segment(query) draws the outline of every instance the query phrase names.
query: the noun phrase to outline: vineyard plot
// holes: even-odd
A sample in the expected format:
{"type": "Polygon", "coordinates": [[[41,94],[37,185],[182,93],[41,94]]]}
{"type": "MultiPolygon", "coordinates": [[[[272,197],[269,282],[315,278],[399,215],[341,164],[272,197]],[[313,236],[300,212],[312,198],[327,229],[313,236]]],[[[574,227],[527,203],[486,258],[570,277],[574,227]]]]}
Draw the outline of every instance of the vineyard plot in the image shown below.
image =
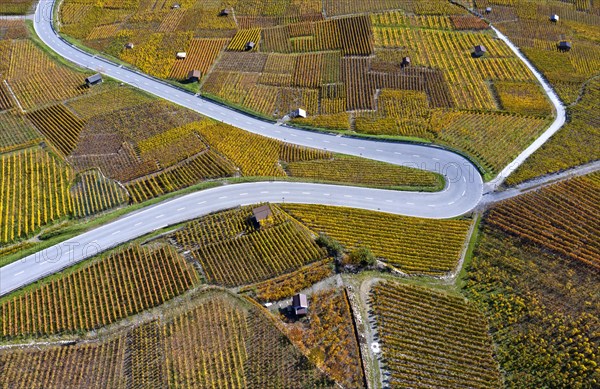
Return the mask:
{"type": "Polygon", "coordinates": [[[73,199],[73,212],[75,217],[86,217],[125,204],[129,201],[129,193],[115,182],[105,177],[98,170],[90,170],[78,175],[70,189],[71,195],[73,199]]]}
{"type": "Polygon", "coordinates": [[[11,242],[19,238],[29,235],[44,225],[68,216],[73,211],[73,203],[68,191],[73,172],[57,158],[40,148],[34,148],[0,155],[0,244],[11,242]]]}
{"type": "Polygon", "coordinates": [[[77,117],[62,104],[58,104],[31,112],[26,115],[31,121],[51,142],[64,156],[69,155],[76,146],[79,139],[79,135],[83,128],[85,123],[77,117]]]}
{"type": "Polygon", "coordinates": [[[308,263],[325,257],[310,235],[309,231],[276,206],[271,205],[274,215],[273,220],[263,227],[257,228],[252,219],[252,207],[244,207],[209,215],[190,223],[170,236],[185,250],[189,250],[200,263],[209,282],[230,286],[242,285],[260,281],[295,270],[308,263]]]}
{"type": "Polygon", "coordinates": [[[600,202],[600,174],[596,173],[587,176],[581,177],[557,184],[507,200],[490,209],[488,223],[507,232],[524,238],[571,259],[580,261],[596,268],[600,268],[600,242],[597,238],[600,234],[600,210],[598,206],[600,202]]]}
{"type": "Polygon", "coordinates": [[[290,163],[285,166],[291,176],[315,179],[319,180],[341,182],[383,187],[394,187],[411,186],[435,189],[442,185],[442,178],[426,171],[348,156],[337,156],[332,160],[319,160],[295,162],[290,163]]]}
{"type": "Polygon", "coordinates": [[[7,152],[12,150],[29,146],[32,146],[41,142],[41,137],[35,130],[23,117],[12,112],[4,112],[0,114],[0,152],[7,152]]]}
{"type": "Polygon", "coordinates": [[[84,343],[67,347],[54,345],[42,348],[36,347],[4,349],[0,351],[0,363],[3,373],[0,377],[0,386],[23,389],[40,389],[64,387],[84,389],[109,387],[119,389],[125,389],[127,383],[123,367],[125,356],[126,347],[123,337],[102,342],[84,343]]]}
{"type": "Polygon", "coordinates": [[[285,298],[290,298],[295,294],[328,277],[333,274],[333,262],[331,258],[327,258],[321,261],[312,263],[293,272],[256,284],[242,288],[242,291],[252,291],[255,298],[260,301],[279,301],[285,298]]]}
{"type": "Polygon", "coordinates": [[[487,325],[484,318],[475,307],[465,302],[463,298],[449,295],[422,287],[390,282],[374,285],[371,294],[372,305],[375,315],[378,333],[381,339],[384,358],[384,369],[390,372],[390,384],[395,387],[417,388],[436,387],[457,388],[465,386],[473,388],[500,388],[500,375],[492,354],[492,343],[487,331],[487,325]]]}
{"type": "Polygon", "coordinates": [[[182,303],[160,308],[133,326],[124,327],[107,336],[93,337],[73,344],[49,345],[38,344],[28,346],[0,349],[0,365],[4,368],[0,378],[0,386],[26,389],[62,387],[77,388],[113,388],[122,389],[134,387],[227,388],[333,388],[335,383],[309,360],[286,336],[281,327],[263,308],[248,301],[221,291],[210,291],[193,293],[182,303]]]}
{"type": "Polygon", "coordinates": [[[279,161],[291,162],[330,158],[331,154],[324,151],[302,147],[281,142],[247,132],[228,125],[215,123],[199,129],[200,135],[217,151],[224,155],[240,168],[241,174],[247,176],[285,176],[285,172],[280,165],[279,161]]]}
{"type": "Polygon", "coordinates": [[[209,300],[200,301],[195,307],[190,307],[168,323],[165,329],[168,335],[165,340],[169,357],[168,370],[174,372],[169,378],[169,385],[188,388],[202,387],[259,388],[297,388],[310,387],[319,388],[332,387],[333,383],[310,362],[271,321],[267,313],[261,311],[260,307],[250,306],[224,293],[219,293],[209,300]]]}
{"type": "Polygon", "coordinates": [[[199,278],[195,270],[169,246],[150,249],[132,245],[87,264],[59,278],[44,282],[25,292],[5,300],[0,304],[2,336],[7,338],[79,332],[95,329],[112,323],[131,315],[161,304],[198,284],[199,278]]]}
{"type": "Polygon", "coordinates": [[[596,351],[600,345],[600,340],[595,334],[600,326],[600,280],[597,269],[579,260],[557,254],[544,246],[504,232],[500,227],[489,225],[484,218],[483,232],[476,247],[463,290],[469,299],[478,305],[488,318],[491,335],[494,339],[496,357],[502,371],[505,387],[545,386],[591,387],[598,375],[597,366],[598,355],[596,351]],[[576,354],[579,368],[571,369],[565,368],[571,364],[576,354]],[[547,366],[555,366],[554,374],[548,374],[547,366]]]}
{"type": "Polygon", "coordinates": [[[365,246],[369,246],[375,255],[406,273],[413,274],[442,275],[454,270],[460,256],[470,223],[470,220],[437,220],[421,219],[348,208],[315,205],[285,204],[282,208],[316,233],[324,233],[337,240],[349,249],[365,246]],[[372,226],[379,226],[375,230],[372,226]]]}
{"type": "Polygon", "coordinates": [[[291,339],[300,342],[314,355],[320,355],[327,373],[346,388],[364,388],[364,378],[359,347],[352,320],[352,313],[348,299],[344,290],[329,289],[312,294],[309,302],[310,306],[307,322],[298,322],[287,324],[291,339]]]}
{"type": "Polygon", "coordinates": [[[40,105],[60,101],[83,94],[90,93],[89,89],[84,86],[86,74],[72,70],[63,65],[57,64],[31,41],[27,40],[13,40],[8,71],[4,77],[24,109],[28,110],[40,105]]]}

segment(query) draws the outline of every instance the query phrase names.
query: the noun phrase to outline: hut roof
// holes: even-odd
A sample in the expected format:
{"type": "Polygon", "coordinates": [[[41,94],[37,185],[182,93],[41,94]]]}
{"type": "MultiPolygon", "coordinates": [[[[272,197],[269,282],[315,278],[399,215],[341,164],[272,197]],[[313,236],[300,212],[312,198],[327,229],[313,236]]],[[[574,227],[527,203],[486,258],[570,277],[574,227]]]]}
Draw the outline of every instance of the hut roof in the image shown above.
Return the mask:
{"type": "Polygon", "coordinates": [[[253,216],[256,221],[259,222],[267,219],[273,215],[270,206],[267,204],[264,205],[253,209],[253,216]]]}
{"type": "Polygon", "coordinates": [[[292,307],[295,308],[308,308],[308,304],[307,297],[305,294],[297,294],[293,296],[292,301],[292,307]]]}

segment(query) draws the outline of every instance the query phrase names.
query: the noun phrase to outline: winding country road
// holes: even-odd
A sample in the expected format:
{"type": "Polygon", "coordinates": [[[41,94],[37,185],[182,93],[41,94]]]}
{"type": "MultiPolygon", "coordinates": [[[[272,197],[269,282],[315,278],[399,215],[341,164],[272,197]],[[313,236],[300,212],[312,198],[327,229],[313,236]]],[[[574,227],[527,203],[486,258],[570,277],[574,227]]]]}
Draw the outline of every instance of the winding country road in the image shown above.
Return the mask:
{"type": "MultiPolygon", "coordinates": [[[[437,147],[359,139],[306,131],[262,121],[203,99],[156,79],[89,54],[62,40],[53,28],[52,17],[54,0],[41,0],[36,9],[34,27],[41,40],[63,58],[182,106],[250,132],[295,144],[441,173],[447,182],[443,191],[434,193],[418,192],[404,192],[334,185],[281,182],[261,182],[223,186],[182,196],[144,209],[46,249],[0,269],[0,296],[101,252],[161,228],[205,215],[209,213],[237,206],[262,202],[290,202],[344,206],[426,218],[450,218],[468,213],[480,203],[484,189],[482,177],[473,164],[460,155],[437,147]]],[[[537,74],[558,112],[557,119],[547,133],[553,134],[564,123],[564,109],[548,84],[537,74]]],[[[518,166],[531,153],[541,146],[542,142],[527,149],[510,167],[518,166]]],[[[505,170],[488,189],[494,189],[513,170],[505,170]]],[[[525,59],[521,57],[530,68],[536,71],[525,59]]]]}

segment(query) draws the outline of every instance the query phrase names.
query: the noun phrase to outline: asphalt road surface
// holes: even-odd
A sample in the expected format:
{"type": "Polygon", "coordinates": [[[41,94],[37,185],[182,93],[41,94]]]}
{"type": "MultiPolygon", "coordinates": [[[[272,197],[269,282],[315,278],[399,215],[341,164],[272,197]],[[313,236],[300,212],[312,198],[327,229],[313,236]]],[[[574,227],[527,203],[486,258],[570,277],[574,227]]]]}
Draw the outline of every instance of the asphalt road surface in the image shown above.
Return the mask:
{"type": "Polygon", "coordinates": [[[477,206],[481,200],[484,187],[482,177],[472,163],[458,154],[436,147],[359,139],[306,131],[262,121],[203,99],[158,80],[91,55],[67,43],[58,36],[52,25],[53,0],[41,0],[37,6],[34,22],[35,29],[41,40],[61,56],[77,64],[141,89],[154,95],[250,132],[299,145],[362,157],[440,173],[446,178],[445,189],[437,193],[392,191],[355,187],[304,183],[268,182],[229,185],[185,195],[144,209],[37,253],[0,269],[0,296],[79,262],[96,254],[161,228],[205,215],[209,213],[241,205],[265,202],[281,203],[288,202],[345,206],[425,218],[449,218],[463,215],[477,206]]]}

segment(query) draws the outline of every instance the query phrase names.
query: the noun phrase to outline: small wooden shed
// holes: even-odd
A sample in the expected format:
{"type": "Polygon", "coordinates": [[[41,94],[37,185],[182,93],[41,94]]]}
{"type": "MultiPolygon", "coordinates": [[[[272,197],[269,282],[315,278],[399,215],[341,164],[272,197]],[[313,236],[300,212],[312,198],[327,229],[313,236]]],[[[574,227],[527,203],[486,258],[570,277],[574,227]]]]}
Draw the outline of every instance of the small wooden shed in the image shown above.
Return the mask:
{"type": "Polygon", "coordinates": [[[202,76],[202,74],[200,70],[191,70],[188,74],[188,81],[193,82],[198,82],[202,76]]]}
{"type": "Polygon", "coordinates": [[[252,218],[255,223],[259,226],[260,226],[264,223],[268,222],[273,216],[273,214],[271,208],[268,204],[265,204],[252,210],[253,214],[252,218]]]}
{"type": "Polygon", "coordinates": [[[570,51],[572,47],[572,46],[571,42],[567,41],[560,41],[558,45],[558,49],[561,51],[570,51]]]}
{"type": "Polygon", "coordinates": [[[482,57],[487,51],[486,47],[482,45],[478,45],[474,47],[473,56],[476,57],[482,57]]]}
{"type": "Polygon", "coordinates": [[[247,42],[244,48],[246,50],[244,51],[249,51],[254,49],[256,45],[255,42],[250,42],[252,41],[248,42],[247,42]]]}
{"type": "Polygon", "coordinates": [[[293,296],[292,301],[292,309],[293,309],[296,316],[303,316],[307,314],[308,312],[308,305],[307,296],[304,294],[297,294],[293,296]]]}
{"type": "Polygon", "coordinates": [[[99,84],[103,82],[102,74],[98,73],[96,74],[95,74],[86,78],[85,81],[87,86],[91,86],[99,84]]]}
{"type": "Polygon", "coordinates": [[[305,118],[307,117],[307,113],[304,109],[300,108],[299,108],[295,110],[294,111],[292,114],[293,117],[298,118],[305,118]]]}

